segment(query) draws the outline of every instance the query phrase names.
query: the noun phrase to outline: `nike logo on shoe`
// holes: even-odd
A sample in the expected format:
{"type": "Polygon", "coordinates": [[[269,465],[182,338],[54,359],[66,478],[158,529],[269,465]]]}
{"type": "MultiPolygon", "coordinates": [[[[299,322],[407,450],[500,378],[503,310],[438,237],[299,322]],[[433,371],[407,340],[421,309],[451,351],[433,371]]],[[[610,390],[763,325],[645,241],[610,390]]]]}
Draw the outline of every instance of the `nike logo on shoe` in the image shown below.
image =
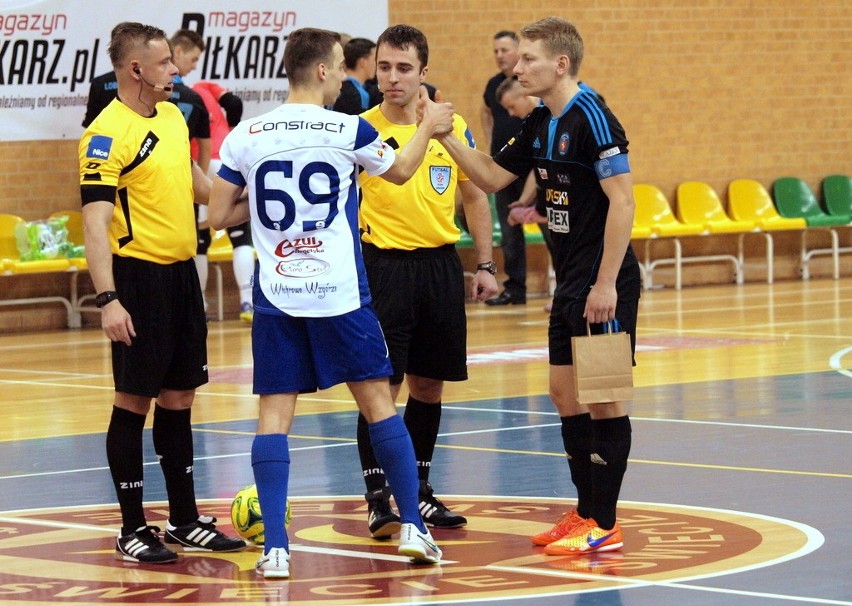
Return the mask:
{"type": "Polygon", "coordinates": [[[592,548],[596,548],[605,542],[615,534],[615,531],[601,537],[595,540],[591,534],[587,535],[587,542],[588,546],[592,548]]]}

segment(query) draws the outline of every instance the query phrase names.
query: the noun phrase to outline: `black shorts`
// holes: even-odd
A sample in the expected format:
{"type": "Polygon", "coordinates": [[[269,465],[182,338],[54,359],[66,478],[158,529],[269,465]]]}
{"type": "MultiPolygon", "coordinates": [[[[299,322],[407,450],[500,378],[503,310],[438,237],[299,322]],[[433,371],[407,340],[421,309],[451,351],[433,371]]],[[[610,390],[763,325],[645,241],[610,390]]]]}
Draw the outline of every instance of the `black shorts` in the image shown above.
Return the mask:
{"type": "Polygon", "coordinates": [[[448,245],[433,249],[418,249],[411,251],[381,249],[369,244],[363,244],[363,252],[373,303],[388,345],[393,372],[390,381],[394,386],[402,382],[405,373],[437,380],[462,381],[467,379],[465,292],[463,269],[455,247],[448,245]]]}
{"type": "Polygon", "coordinates": [[[130,315],[136,335],[129,346],[119,342],[112,342],[112,363],[116,391],[141,396],[156,397],[162,389],[179,390],[192,390],[208,382],[206,338],[207,328],[199,282],[193,259],[166,265],[131,258],[113,256],[113,272],[119,299],[130,315]]]}
{"type": "MultiPolygon", "coordinates": [[[[583,299],[554,300],[550,318],[548,333],[549,361],[550,365],[573,365],[573,360],[570,337],[587,335],[587,324],[583,314],[587,299],[583,299]]],[[[626,281],[618,285],[618,297],[615,316],[620,326],[619,330],[630,333],[632,350],[635,354],[637,317],[640,292],[639,279],[626,281]]],[[[591,329],[592,334],[603,333],[603,324],[592,324],[591,329]]]]}

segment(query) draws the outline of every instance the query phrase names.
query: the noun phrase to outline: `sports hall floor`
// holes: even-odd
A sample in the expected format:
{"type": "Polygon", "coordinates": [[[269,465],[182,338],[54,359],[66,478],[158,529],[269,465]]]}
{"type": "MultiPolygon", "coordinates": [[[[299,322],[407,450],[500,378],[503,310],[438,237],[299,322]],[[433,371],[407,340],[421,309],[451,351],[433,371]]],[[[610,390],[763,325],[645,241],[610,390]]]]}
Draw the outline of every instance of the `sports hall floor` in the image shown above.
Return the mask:
{"type": "MultiPolygon", "coordinates": [[[[470,519],[466,529],[434,531],[446,554],[442,566],[414,567],[396,555],[394,544],[368,540],[356,448],[354,407],[344,388],[302,397],[292,435],[292,578],[288,581],[258,580],[252,568],[257,553],[182,556],[176,565],[162,567],[122,564],[111,557],[119,517],[105,461],[104,440],[112,387],[106,338],[96,328],[0,337],[0,604],[451,604],[574,606],[852,604],[852,397],[852,278],[657,290],[642,294],[633,405],[633,448],[618,513],[626,536],[623,552],[570,558],[547,557],[527,537],[553,521],[575,497],[560,444],[558,421],[547,398],[545,298],[506,308],[468,307],[470,381],[448,386],[432,478],[439,496],[470,519]]],[[[250,329],[234,321],[210,324],[211,382],[200,391],[194,410],[197,491],[203,509],[228,526],[230,501],[238,489],[252,481],[249,455],[257,404],[251,392],[250,329]]],[[[146,498],[150,523],[164,525],[164,485],[146,432],[146,498]]]]}

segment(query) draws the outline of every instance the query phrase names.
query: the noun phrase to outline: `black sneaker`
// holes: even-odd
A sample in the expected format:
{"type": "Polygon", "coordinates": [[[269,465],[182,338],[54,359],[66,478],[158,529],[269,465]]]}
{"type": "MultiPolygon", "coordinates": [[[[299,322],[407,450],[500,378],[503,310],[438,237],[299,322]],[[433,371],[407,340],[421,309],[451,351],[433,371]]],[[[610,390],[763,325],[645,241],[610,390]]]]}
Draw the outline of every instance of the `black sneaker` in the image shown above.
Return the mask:
{"type": "Polygon", "coordinates": [[[239,551],[247,547],[246,542],[241,539],[228,537],[215,528],[216,518],[208,516],[200,516],[196,522],[176,528],[168,522],[165,534],[165,543],[181,545],[184,551],[225,552],[239,551]]]}
{"type": "Polygon", "coordinates": [[[177,554],[165,547],[158,538],[159,528],[154,526],[144,526],[131,533],[117,538],[116,545],[115,558],[122,561],[142,563],[161,564],[174,563],[178,558],[177,554]]]}
{"type": "Polygon", "coordinates": [[[467,524],[466,518],[452,512],[438,499],[434,496],[432,486],[427,482],[421,480],[419,491],[419,509],[422,517],[427,526],[439,528],[456,528],[461,527],[467,524]]]}
{"type": "Polygon", "coordinates": [[[378,539],[388,539],[394,534],[400,531],[401,524],[399,516],[393,512],[389,502],[390,492],[389,487],[366,493],[365,498],[368,504],[368,524],[371,537],[378,539]]]}

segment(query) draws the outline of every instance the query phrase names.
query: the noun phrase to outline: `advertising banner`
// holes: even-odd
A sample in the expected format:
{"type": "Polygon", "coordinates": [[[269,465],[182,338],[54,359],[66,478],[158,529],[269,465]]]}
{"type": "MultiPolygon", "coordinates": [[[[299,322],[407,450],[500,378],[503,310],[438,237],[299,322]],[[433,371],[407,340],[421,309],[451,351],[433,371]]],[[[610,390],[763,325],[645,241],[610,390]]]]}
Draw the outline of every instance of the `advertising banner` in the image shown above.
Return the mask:
{"type": "Polygon", "coordinates": [[[375,40],[388,24],[387,1],[326,0],[322,2],[304,0],[277,2],[266,0],[200,0],[92,3],[75,0],[0,0],[0,141],[78,139],[83,131],[82,122],[92,78],[112,70],[107,52],[111,29],[121,21],[136,21],[162,28],[169,37],[180,28],[197,30],[205,39],[206,49],[199,61],[197,69],[184,77],[188,85],[200,80],[214,81],[241,97],[244,103],[244,119],[272,109],[286,99],[288,85],[282,62],[285,44],[289,33],[301,27],[318,27],[375,40]]]}

